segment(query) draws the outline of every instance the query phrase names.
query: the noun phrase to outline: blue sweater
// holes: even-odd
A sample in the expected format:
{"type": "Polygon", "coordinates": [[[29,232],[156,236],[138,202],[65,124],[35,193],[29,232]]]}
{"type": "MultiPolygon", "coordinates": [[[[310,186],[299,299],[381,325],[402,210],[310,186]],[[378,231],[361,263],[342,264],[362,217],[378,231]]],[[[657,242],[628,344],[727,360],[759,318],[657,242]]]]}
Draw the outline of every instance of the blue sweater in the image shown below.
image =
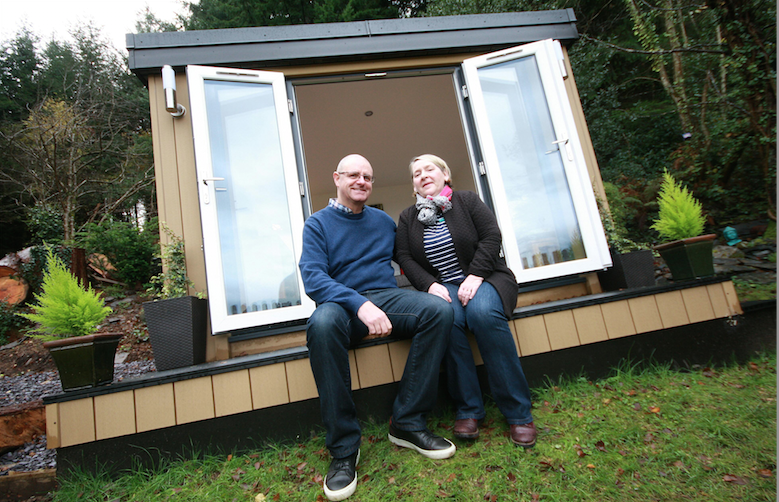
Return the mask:
{"type": "Polygon", "coordinates": [[[342,306],[353,316],[366,300],[360,293],[376,289],[396,288],[397,284],[391,262],[393,255],[396,227],[393,219],[381,210],[366,206],[360,214],[349,214],[329,206],[307,218],[303,232],[303,246],[300,266],[306,294],[319,304],[333,302],[342,306]]]}

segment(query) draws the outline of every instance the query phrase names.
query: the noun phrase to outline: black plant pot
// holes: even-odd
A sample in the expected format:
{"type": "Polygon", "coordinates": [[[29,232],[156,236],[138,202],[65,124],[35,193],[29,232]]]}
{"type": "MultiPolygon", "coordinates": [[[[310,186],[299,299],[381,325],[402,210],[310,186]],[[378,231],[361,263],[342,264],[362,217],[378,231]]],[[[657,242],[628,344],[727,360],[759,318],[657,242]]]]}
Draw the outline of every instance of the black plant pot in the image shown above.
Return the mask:
{"type": "Polygon", "coordinates": [[[676,241],[656,246],[655,247],[668,266],[674,280],[684,280],[715,275],[713,264],[713,242],[716,237],[715,233],[700,236],[676,241]]]}
{"type": "Polygon", "coordinates": [[[73,391],[111,383],[113,379],[115,352],[123,335],[119,333],[103,333],[92,335],[68,338],[47,342],[42,345],[49,351],[57,367],[63,391],[73,391]]]}
{"type": "Polygon", "coordinates": [[[613,264],[611,268],[598,273],[599,281],[603,290],[606,291],[654,286],[655,284],[654,267],[654,258],[651,250],[639,250],[622,254],[610,251],[613,264]]]}
{"type": "Polygon", "coordinates": [[[177,298],[144,302],[144,312],[154,355],[156,369],[160,371],[205,363],[205,351],[207,331],[207,300],[191,296],[177,298]]]}

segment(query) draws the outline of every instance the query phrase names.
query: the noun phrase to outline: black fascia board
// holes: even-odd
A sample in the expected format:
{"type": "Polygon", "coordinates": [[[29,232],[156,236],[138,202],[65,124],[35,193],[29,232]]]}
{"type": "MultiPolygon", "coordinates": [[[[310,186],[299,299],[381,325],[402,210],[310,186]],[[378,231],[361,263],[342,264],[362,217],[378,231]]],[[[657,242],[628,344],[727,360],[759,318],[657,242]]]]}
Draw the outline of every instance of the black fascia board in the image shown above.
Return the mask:
{"type": "Polygon", "coordinates": [[[159,70],[165,64],[180,68],[190,64],[255,68],[406,57],[412,56],[470,52],[484,52],[549,38],[569,43],[578,39],[573,9],[561,10],[383,20],[337,23],[159,33],[127,34],[130,69],[140,77],[159,70]]]}

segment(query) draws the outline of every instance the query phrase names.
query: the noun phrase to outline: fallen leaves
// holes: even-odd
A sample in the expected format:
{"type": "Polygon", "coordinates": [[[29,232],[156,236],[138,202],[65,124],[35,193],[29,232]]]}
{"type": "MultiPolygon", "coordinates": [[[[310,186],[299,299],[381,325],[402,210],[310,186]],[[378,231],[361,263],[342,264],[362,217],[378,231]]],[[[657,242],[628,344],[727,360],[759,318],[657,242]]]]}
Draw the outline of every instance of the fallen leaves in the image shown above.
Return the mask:
{"type": "Polygon", "coordinates": [[[730,474],[726,474],[723,478],[723,481],[737,485],[744,485],[748,484],[747,480],[741,477],[734,475],[730,474]]]}

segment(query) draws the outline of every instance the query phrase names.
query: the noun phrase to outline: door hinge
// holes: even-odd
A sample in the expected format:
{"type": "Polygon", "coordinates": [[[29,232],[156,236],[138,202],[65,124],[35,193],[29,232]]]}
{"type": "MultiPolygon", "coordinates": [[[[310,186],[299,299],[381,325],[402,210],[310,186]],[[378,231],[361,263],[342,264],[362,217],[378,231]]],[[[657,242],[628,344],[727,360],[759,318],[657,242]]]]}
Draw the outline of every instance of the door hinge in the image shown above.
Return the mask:
{"type": "Polygon", "coordinates": [[[289,113],[294,113],[293,103],[291,99],[288,99],[288,107],[289,113]]]}
{"type": "Polygon", "coordinates": [[[561,77],[565,80],[568,76],[561,44],[555,40],[554,43],[555,54],[557,58],[560,72],[561,73],[561,77]]]}
{"type": "Polygon", "coordinates": [[[304,186],[303,182],[299,182],[299,191],[301,196],[304,196],[305,194],[304,186]]]}
{"type": "Polygon", "coordinates": [[[467,85],[462,85],[461,89],[462,91],[463,99],[468,99],[469,95],[467,87],[467,85]]]}
{"type": "Polygon", "coordinates": [[[481,175],[486,175],[486,169],[485,165],[483,161],[480,161],[478,164],[479,171],[481,175]]]}

